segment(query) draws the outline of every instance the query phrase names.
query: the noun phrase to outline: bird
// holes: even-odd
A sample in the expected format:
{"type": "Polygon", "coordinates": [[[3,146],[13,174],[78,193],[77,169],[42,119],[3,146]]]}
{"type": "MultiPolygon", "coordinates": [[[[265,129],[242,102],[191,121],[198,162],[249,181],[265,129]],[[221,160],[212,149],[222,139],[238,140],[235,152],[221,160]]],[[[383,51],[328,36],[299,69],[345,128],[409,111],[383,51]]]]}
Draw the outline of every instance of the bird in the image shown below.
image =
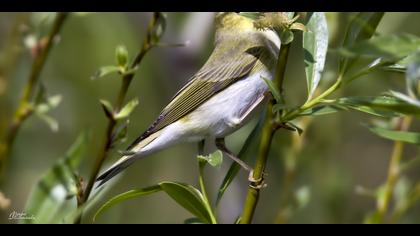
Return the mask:
{"type": "Polygon", "coordinates": [[[215,27],[214,46],[212,53],[204,64],[173,97],[149,128],[129,145],[118,161],[106,170],[95,180],[99,183],[97,187],[101,186],[139,159],[176,144],[188,142],[215,142],[217,148],[248,171],[253,170],[226,147],[224,138],[242,127],[254,116],[259,112],[270,99],[271,95],[268,85],[263,79],[273,80],[276,63],[281,44],[278,34],[273,29],[256,29],[253,19],[236,12],[216,12],[214,23],[215,27]]]}

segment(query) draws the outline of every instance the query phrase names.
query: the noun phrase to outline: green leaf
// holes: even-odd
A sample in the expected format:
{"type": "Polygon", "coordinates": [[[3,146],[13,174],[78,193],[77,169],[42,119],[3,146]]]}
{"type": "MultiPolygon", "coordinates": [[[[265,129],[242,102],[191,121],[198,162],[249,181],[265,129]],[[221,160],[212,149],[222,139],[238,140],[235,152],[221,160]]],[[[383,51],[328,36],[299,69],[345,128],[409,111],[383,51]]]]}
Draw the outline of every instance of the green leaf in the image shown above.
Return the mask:
{"type": "Polygon", "coordinates": [[[203,160],[209,163],[211,166],[216,167],[220,167],[222,165],[223,161],[223,154],[220,150],[216,150],[216,151],[212,153],[207,156],[205,156],[199,155],[198,158],[203,160]]]}
{"type": "Polygon", "coordinates": [[[98,209],[93,217],[93,221],[96,221],[97,217],[107,210],[113,206],[126,200],[127,200],[150,194],[161,191],[162,189],[159,185],[155,185],[153,186],[147,187],[142,189],[132,190],[126,192],[118,195],[114,197],[109,200],[98,209]]]}
{"type": "Polygon", "coordinates": [[[100,102],[106,116],[110,119],[114,119],[113,110],[113,108],[110,102],[106,100],[102,100],[101,98],[100,102]]]}
{"type": "Polygon", "coordinates": [[[171,182],[163,182],[159,184],[165,192],[175,201],[201,220],[206,223],[212,223],[211,217],[204,202],[202,194],[195,188],[189,185],[181,183],[171,182]]]}
{"type": "Polygon", "coordinates": [[[330,114],[345,110],[347,110],[347,109],[341,106],[333,105],[319,105],[321,106],[314,107],[303,112],[298,115],[301,116],[317,116],[330,114]]]}
{"type": "MultiPolygon", "coordinates": [[[[258,145],[257,141],[262,129],[264,123],[265,115],[265,111],[260,117],[258,122],[257,124],[247,138],[244,143],[238,155],[238,159],[245,160],[251,156],[250,150],[253,150],[253,147],[258,145]]],[[[216,205],[218,205],[225,192],[236,176],[240,169],[240,165],[235,162],[233,162],[230,167],[219,188],[217,197],[216,201],[216,205]]]]}
{"type": "Polygon", "coordinates": [[[366,126],[368,127],[370,131],[383,138],[384,138],[396,141],[400,141],[413,144],[420,144],[420,133],[404,131],[398,131],[386,129],[381,127],[373,126],[366,126]]]}
{"type": "Polygon", "coordinates": [[[59,223],[74,209],[76,202],[75,196],[77,189],[74,174],[82,159],[85,154],[88,142],[88,138],[86,133],[82,133],[77,139],[67,152],[64,157],[59,159],[47,173],[43,175],[43,176],[33,188],[27,202],[24,212],[29,215],[33,215],[34,219],[26,219],[21,222],[26,223],[59,223]]]}
{"type": "Polygon", "coordinates": [[[382,116],[390,117],[397,116],[401,114],[412,115],[420,115],[420,111],[419,107],[417,107],[390,96],[362,96],[360,97],[352,97],[342,98],[338,99],[338,104],[345,106],[348,108],[355,109],[364,112],[370,113],[375,115],[382,116]]]}
{"type": "Polygon", "coordinates": [[[307,31],[303,33],[303,44],[305,63],[305,69],[307,81],[308,93],[308,100],[311,99],[320,81],[322,72],[323,72],[327,53],[328,45],[328,30],[326,18],[324,13],[320,12],[315,12],[308,15],[308,21],[306,25],[307,31]]]}
{"type": "Polygon", "coordinates": [[[282,102],[282,98],[280,93],[273,82],[273,81],[270,80],[263,77],[261,77],[266,83],[268,85],[269,89],[277,103],[280,104],[284,103],[282,102]]]}
{"type": "Polygon", "coordinates": [[[114,117],[116,120],[125,118],[129,116],[134,109],[139,103],[138,99],[136,98],[129,102],[122,108],[120,112],[117,113],[114,117]]]}
{"type": "Polygon", "coordinates": [[[355,110],[369,114],[378,116],[383,117],[395,117],[400,115],[391,110],[385,109],[390,106],[395,100],[389,97],[349,97],[347,98],[340,98],[337,103],[347,108],[355,110]]]}
{"type": "Polygon", "coordinates": [[[211,223],[211,218],[209,213],[204,202],[202,194],[198,190],[191,186],[186,184],[181,183],[164,181],[156,185],[149,187],[141,189],[136,190],[132,190],[121,194],[111,199],[101,206],[94,216],[94,221],[101,214],[106,210],[115,205],[126,200],[154,193],[160,191],[164,191],[174,200],[181,206],[187,210],[203,222],[207,223],[211,223]]]}
{"type": "Polygon", "coordinates": [[[120,67],[112,65],[110,66],[104,66],[100,68],[95,73],[91,78],[93,80],[104,77],[105,76],[113,73],[117,73],[120,72],[120,67]]]}
{"type": "MultiPolygon", "coordinates": [[[[369,39],[373,36],[384,14],[383,12],[360,12],[352,19],[346,32],[345,38],[343,43],[343,47],[347,48],[352,46],[357,42],[364,40],[369,39]]],[[[354,62],[356,60],[354,59],[343,58],[339,64],[339,74],[344,75],[354,62]]]]}
{"type": "Polygon", "coordinates": [[[127,67],[128,63],[128,52],[127,48],[123,45],[120,45],[116,47],[116,59],[117,63],[120,67],[125,69],[127,67]]]}

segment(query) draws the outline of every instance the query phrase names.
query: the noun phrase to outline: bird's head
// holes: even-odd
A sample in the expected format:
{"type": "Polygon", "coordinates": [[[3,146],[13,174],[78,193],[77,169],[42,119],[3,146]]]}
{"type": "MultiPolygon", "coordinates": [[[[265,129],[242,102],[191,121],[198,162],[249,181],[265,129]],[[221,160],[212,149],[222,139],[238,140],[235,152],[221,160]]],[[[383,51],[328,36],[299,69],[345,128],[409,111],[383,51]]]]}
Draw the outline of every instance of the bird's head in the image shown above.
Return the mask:
{"type": "Polygon", "coordinates": [[[229,31],[238,32],[243,31],[250,30],[254,29],[253,21],[249,18],[241,15],[239,13],[233,12],[220,12],[216,14],[215,21],[215,26],[217,31],[229,31]]]}

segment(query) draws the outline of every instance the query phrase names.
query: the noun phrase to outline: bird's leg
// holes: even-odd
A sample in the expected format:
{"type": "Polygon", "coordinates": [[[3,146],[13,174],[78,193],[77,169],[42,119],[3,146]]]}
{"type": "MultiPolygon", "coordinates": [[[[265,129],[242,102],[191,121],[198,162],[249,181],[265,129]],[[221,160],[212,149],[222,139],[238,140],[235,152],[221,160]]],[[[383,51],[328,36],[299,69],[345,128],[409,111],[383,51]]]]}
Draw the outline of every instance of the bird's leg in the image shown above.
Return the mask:
{"type": "Polygon", "coordinates": [[[198,142],[198,155],[203,155],[204,153],[205,141],[204,139],[198,142]]]}
{"type": "Polygon", "coordinates": [[[224,138],[217,138],[216,141],[216,147],[223,152],[230,158],[237,163],[244,169],[249,172],[248,180],[251,182],[251,186],[254,188],[261,188],[264,186],[263,179],[264,178],[255,179],[253,176],[253,169],[240,159],[234,154],[226,147],[224,138]]]}

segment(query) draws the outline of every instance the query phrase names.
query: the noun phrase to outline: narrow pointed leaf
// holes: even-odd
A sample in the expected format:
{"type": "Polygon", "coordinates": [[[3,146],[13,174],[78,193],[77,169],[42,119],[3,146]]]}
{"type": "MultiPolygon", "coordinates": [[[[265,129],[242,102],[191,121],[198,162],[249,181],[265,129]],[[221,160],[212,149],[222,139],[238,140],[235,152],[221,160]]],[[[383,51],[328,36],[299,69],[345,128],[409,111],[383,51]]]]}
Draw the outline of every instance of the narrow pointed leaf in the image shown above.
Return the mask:
{"type": "Polygon", "coordinates": [[[97,217],[101,215],[102,213],[110,208],[115,205],[124,201],[142,196],[151,194],[157,192],[161,191],[162,189],[159,185],[156,185],[148,187],[142,189],[132,190],[126,192],[118,195],[109,200],[98,209],[95,214],[92,221],[96,221],[97,217]]]}
{"type": "Polygon", "coordinates": [[[187,210],[203,222],[207,223],[211,223],[211,219],[210,214],[207,209],[204,202],[203,198],[201,194],[198,190],[191,186],[186,184],[174,182],[165,181],[156,185],[142,189],[134,190],[129,191],[116,196],[108,201],[103,205],[99,209],[95,214],[94,219],[95,221],[98,216],[111,207],[126,200],[162,191],[166,193],[182,207],[187,210]]]}
{"type": "Polygon", "coordinates": [[[324,12],[315,12],[308,15],[308,21],[306,26],[307,31],[303,33],[303,45],[305,61],[305,69],[307,81],[308,93],[308,100],[311,99],[320,81],[322,73],[324,69],[328,46],[328,30],[326,18],[324,12]]]}
{"type": "Polygon", "coordinates": [[[400,141],[413,144],[420,144],[420,133],[414,132],[400,131],[390,130],[385,128],[373,126],[368,126],[369,130],[374,133],[383,138],[384,138],[396,141],[400,141]]]}
{"type": "MultiPolygon", "coordinates": [[[[374,34],[384,14],[383,12],[360,12],[352,19],[346,32],[345,38],[343,43],[343,47],[350,47],[356,43],[363,40],[370,39],[374,34]]],[[[343,75],[354,62],[356,60],[354,59],[343,58],[340,62],[339,67],[339,74],[343,75]]]]}
{"type": "Polygon", "coordinates": [[[134,99],[129,102],[122,108],[120,112],[119,112],[113,117],[116,119],[122,119],[128,117],[134,109],[138,104],[139,103],[138,99],[134,99]]]}
{"type": "Polygon", "coordinates": [[[100,68],[99,68],[91,78],[93,80],[104,77],[105,76],[114,73],[118,73],[120,71],[120,67],[116,66],[104,66],[100,68]]]}

